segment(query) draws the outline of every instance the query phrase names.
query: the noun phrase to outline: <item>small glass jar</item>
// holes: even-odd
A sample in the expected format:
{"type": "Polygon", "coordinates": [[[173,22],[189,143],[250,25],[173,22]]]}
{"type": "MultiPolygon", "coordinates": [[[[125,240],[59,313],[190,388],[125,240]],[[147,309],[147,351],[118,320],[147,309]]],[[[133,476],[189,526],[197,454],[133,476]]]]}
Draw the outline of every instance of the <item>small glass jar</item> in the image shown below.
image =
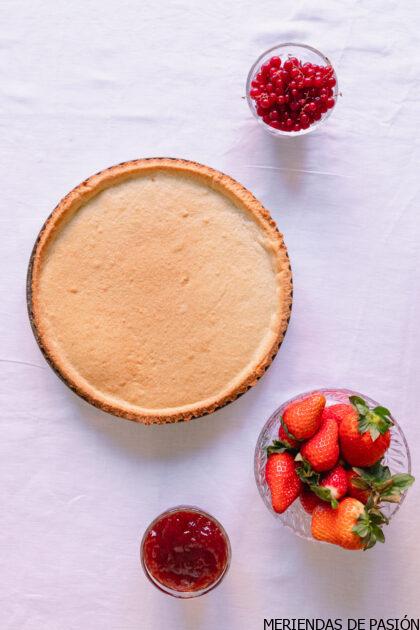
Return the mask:
{"type": "Polygon", "coordinates": [[[331,114],[335,108],[337,100],[338,90],[338,84],[336,74],[330,60],[324,54],[312,47],[304,44],[292,43],[284,43],[273,47],[262,53],[255,62],[251,68],[248,75],[246,85],[246,96],[249,107],[252,113],[257,120],[269,133],[278,137],[294,137],[307,134],[319,128],[331,114]],[[305,129],[297,131],[285,131],[273,128],[268,124],[257,114],[255,101],[250,97],[251,83],[254,80],[262,65],[273,56],[277,56],[281,58],[282,64],[287,57],[295,57],[304,63],[309,62],[317,65],[330,66],[333,68],[333,76],[336,80],[336,84],[333,88],[333,97],[335,101],[335,105],[322,114],[321,118],[305,129]]]}
{"type": "MultiPolygon", "coordinates": [[[[342,403],[349,403],[349,396],[357,396],[362,397],[370,408],[380,405],[367,396],[348,389],[319,389],[309,392],[303,393],[283,403],[270,417],[264,426],[259,436],[255,450],[254,467],[256,483],[260,494],[267,508],[282,524],[290,529],[297,535],[308,540],[314,541],[311,532],[311,516],[306,513],[298,499],[282,514],[276,513],[272,507],[270,490],[265,478],[265,471],[267,460],[266,448],[278,437],[280,418],[289,404],[318,392],[325,396],[327,405],[342,403]]],[[[391,436],[390,446],[384,457],[384,464],[389,466],[392,474],[401,473],[411,473],[411,461],[408,444],[401,428],[395,419],[391,416],[394,425],[390,428],[391,436]]],[[[384,503],[381,509],[387,518],[391,519],[398,510],[405,498],[405,493],[401,498],[400,503],[384,503]]]]}
{"type": "Polygon", "coordinates": [[[141,541],[140,556],[142,567],[148,579],[159,589],[169,595],[179,598],[191,598],[201,596],[215,588],[222,581],[228,570],[231,559],[231,550],[229,538],[224,528],[214,517],[197,507],[182,505],[167,510],[155,518],[146,530],[141,541]]]}

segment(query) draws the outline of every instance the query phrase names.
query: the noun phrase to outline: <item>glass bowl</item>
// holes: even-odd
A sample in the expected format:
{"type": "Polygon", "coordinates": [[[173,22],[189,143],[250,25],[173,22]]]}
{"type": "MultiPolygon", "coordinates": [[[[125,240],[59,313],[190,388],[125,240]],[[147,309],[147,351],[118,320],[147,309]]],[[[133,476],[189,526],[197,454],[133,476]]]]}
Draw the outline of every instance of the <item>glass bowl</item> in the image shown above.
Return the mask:
{"type": "MultiPolygon", "coordinates": [[[[267,459],[266,447],[270,445],[274,439],[278,439],[278,433],[281,415],[289,404],[317,392],[323,393],[327,401],[327,405],[339,403],[348,403],[349,396],[355,395],[363,398],[370,407],[379,406],[377,402],[365,395],[348,389],[319,389],[309,392],[303,393],[285,402],[273,413],[264,426],[259,436],[255,451],[254,467],[256,483],[260,494],[267,508],[282,524],[290,529],[297,535],[308,540],[315,541],[311,533],[311,516],[306,513],[298,499],[282,514],[277,513],[272,509],[270,491],[265,479],[265,470],[267,459]]],[[[408,445],[402,430],[395,418],[391,415],[394,424],[391,430],[391,444],[384,457],[384,462],[390,469],[392,474],[401,473],[411,473],[411,460],[408,445]]],[[[381,509],[389,520],[393,517],[404,500],[406,493],[404,493],[399,503],[384,503],[381,509]]]]}
{"type": "Polygon", "coordinates": [[[225,530],[219,521],[208,513],[201,509],[195,506],[183,505],[179,505],[163,512],[154,519],[147,528],[143,536],[140,547],[140,559],[142,567],[146,576],[153,585],[163,592],[174,597],[183,599],[194,598],[205,594],[212,590],[221,583],[229,568],[231,560],[231,548],[229,538],[225,530]],[[192,512],[209,520],[215,525],[221,534],[226,547],[226,559],[222,571],[211,583],[199,590],[191,590],[187,591],[181,590],[176,590],[163,583],[152,573],[147,564],[147,560],[145,552],[145,545],[148,535],[151,530],[159,521],[168,516],[184,511],[192,512]]]}
{"type": "Polygon", "coordinates": [[[294,137],[307,134],[319,128],[331,114],[337,105],[338,85],[337,76],[330,60],[323,53],[312,47],[304,44],[294,43],[285,43],[272,47],[260,55],[251,68],[248,75],[246,85],[246,96],[249,107],[253,115],[266,131],[275,136],[294,137]],[[336,80],[336,84],[333,88],[333,97],[335,100],[335,105],[321,116],[320,120],[315,122],[306,129],[298,131],[289,131],[277,130],[265,123],[261,117],[257,115],[255,102],[250,96],[251,83],[254,79],[263,63],[274,55],[279,56],[283,63],[286,57],[295,57],[304,63],[308,62],[320,65],[330,65],[333,69],[333,75],[336,80]]]}

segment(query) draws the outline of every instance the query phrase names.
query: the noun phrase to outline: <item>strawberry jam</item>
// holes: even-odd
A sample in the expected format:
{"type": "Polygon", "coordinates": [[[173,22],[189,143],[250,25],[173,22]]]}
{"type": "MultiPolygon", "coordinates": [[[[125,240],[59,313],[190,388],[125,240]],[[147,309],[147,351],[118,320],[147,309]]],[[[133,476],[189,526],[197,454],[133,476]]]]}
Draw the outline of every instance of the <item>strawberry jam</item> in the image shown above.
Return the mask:
{"type": "Polygon", "coordinates": [[[189,593],[193,595],[209,590],[219,581],[227,569],[229,558],[229,544],[227,536],[221,526],[209,515],[195,508],[185,507],[167,511],[155,520],[149,527],[144,537],[142,547],[142,559],[147,574],[153,582],[167,592],[174,591],[185,596],[189,593]]]}

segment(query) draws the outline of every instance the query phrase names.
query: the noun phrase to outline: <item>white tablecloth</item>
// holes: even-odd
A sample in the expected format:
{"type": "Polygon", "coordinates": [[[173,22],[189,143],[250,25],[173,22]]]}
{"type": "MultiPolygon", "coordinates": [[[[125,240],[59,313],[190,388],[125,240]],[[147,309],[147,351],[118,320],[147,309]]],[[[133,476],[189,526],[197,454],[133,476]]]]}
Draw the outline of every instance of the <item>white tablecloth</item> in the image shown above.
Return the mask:
{"type": "Polygon", "coordinates": [[[263,618],[419,616],[419,482],[387,531],[387,544],[361,554],[301,541],[272,518],[259,498],[253,477],[253,449],[262,424],[281,401],[299,392],[322,386],[346,386],[363,392],[389,406],[402,425],[410,445],[416,470],[419,452],[419,370],[420,364],[418,140],[419,113],[418,3],[411,1],[243,1],[39,0],[4,0],[0,3],[1,261],[1,400],[0,624],[1,630],[196,630],[250,630],[263,628],[263,618]],[[25,276],[31,248],[39,228],[58,200],[84,178],[111,164],[144,156],[175,156],[199,161],[225,171],[251,189],[272,213],[285,235],[294,271],[295,295],[291,326],[277,359],[255,389],[216,414],[187,424],[147,428],[103,414],[74,396],[48,368],[30,333],[25,304],[25,276]],[[251,116],[243,94],[248,69],[262,50],[282,41],[308,42],[328,54],[335,65],[343,95],[329,122],[318,132],[296,139],[278,140],[266,134],[251,116]],[[162,595],[147,582],[138,565],[139,538],[149,521],[164,508],[179,503],[199,504],[221,520],[231,536],[234,560],[224,584],[205,597],[185,602],[162,595]]]}

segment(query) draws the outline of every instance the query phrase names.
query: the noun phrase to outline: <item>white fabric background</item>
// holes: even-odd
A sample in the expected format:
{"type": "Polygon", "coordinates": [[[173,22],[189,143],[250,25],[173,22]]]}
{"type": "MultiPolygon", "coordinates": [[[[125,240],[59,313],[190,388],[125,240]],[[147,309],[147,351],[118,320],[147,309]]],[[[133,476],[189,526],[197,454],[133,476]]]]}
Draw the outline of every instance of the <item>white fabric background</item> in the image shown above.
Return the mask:
{"type": "Polygon", "coordinates": [[[389,406],[403,426],[411,448],[416,473],[419,450],[419,373],[420,361],[418,140],[419,110],[418,3],[413,0],[274,1],[101,0],[4,0],[0,3],[1,261],[1,395],[0,628],[10,630],[261,629],[264,617],[308,617],[418,616],[420,481],[387,532],[387,544],[362,555],[299,540],[273,520],[259,498],[253,479],[253,449],[262,424],[279,402],[296,393],[320,386],[345,386],[359,390],[389,406]],[[113,163],[145,156],[177,156],[199,161],[225,171],[251,189],[271,211],[285,235],[293,267],[295,288],[293,315],[285,342],[271,369],[254,390],[215,415],[186,424],[148,428],[107,416],[75,397],[47,367],[32,337],[25,309],[25,275],[31,248],[41,224],[60,198],[84,178],[113,163]],[[321,131],[298,139],[277,140],[265,133],[253,119],[243,98],[246,74],[258,53],[287,39],[317,46],[334,60],[343,96],[330,120],[321,131]],[[162,595],[145,580],[138,563],[138,540],[149,521],[164,508],[182,502],[201,505],[222,520],[232,538],[233,564],[223,586],[199,600],[183,602],[162,595]]]}

